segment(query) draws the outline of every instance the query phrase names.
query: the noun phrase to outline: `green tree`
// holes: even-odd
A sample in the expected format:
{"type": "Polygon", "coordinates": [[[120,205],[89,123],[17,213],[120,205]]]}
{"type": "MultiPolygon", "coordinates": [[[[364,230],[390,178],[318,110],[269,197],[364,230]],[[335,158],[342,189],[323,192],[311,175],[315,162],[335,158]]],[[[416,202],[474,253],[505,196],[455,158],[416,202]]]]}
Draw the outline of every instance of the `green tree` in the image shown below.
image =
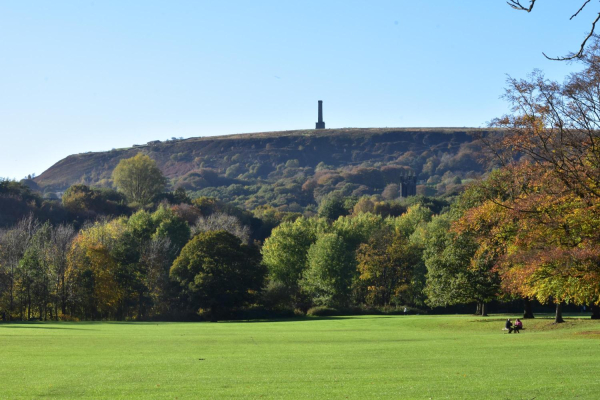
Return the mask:
{"type": "Polygon", "coordinates": [[[395,219],[391,220],[396,230],[399,230],[402,235],[407,238],[411,236],[419,226],[424,225],[431,220],[432,214],[433,214],[430,209],[417,203],[417,204],[409,207],[407,212],[395,219]]]}
{"type": "Polygon", "coordinates": [[[340,197],[335,195],[331,195],[323,199],[319,207],[318,213],[319,217],[325,218],[329,220],[336,220],[338,217],[343,216],[348,214],[348,210],[345,206],[344,200],[340,197]]]}
{"type": "Polygon", "coordinates": [[[166,180],[162,173],[153,160],[148,156],[140,153],[132,158],[121,160],[113,172],[112,176],[114,183],[120,191],[124,193],[130,202],[146,205],[151,201],[153,197],[163,191],[166,184],[166,180]]]}
{"type": "Polygon", "coordinates": [[[349,246],[349,251],[354,252],[360,244],[366,242],[373,234],[381,229],[385,226],[385,219],[379,215],[368,213],[362,213],[353,217],[347,216],[339,218],[333,222],[332,227],[333,231],[340,235],[349,246]]]}
{"type": "Polygon", "coordinates": [[[316,239],[317,229],[315,220],[310,220],[302,217],[293,222],[284,222],[272,231],[271,236],[265,240],[264,246],[262,247],[263,263],[267,266],[271,280],[284,284],[291,292],[295,293],[298,288],[298,282],[307,266],[307,253],[309,248],[316,239]]]}
{"type": "Polygon", "coordinates": [[[147,295],[149,302],[149,306],[148,313],[152,315],[167,315],[170,311],[177,291],[174,284],[170,279],[169,273],[173,261],[171,255],[173,252],[170,239],[162,237],[157,237],[145,243],[140,255],[140,262],[143,272],[143,283],[147,291],[147,295]]]}
{"type": "Polygon", "coordinates": [[[244,305],[252,298],[252,293],[261,289],[265,273],[260,261],[260,255],[256,248],[245,245],[235,236],[225,231],[214,231],[212,232],[203,232],[194,237],[183,249],[171,268],[170,276],[179,282],[183,292],[188,296],[192,310],[208,310],[213,321],[229,312],[244,305]]]}
{"type": "Polygon", "coordinates": [[[21,219],[12,229],[5,231],[0,231],[0,274],[3,293],[0,293],[2,302],[2,308],[8,311],[7,319],[11,319],[17,316],[17,306],[19,305],[19,312],[18,317],[22,319],[23,313],[23,309],[19,304],[19,295],[20,285],[19,278],[21,261],[40,225],[38,221],[30,214],[29,216],[21,219]]]}
{"type": "Polygon", "coordinates": [[[112,252],[117,256],[122,269],[122,282],[127,288],[129,309],[136,306],[138,317],[144,317],[150,315],[164,315],[172,309],[176,296],[169,278],[169,270],[173,262],[190,237],[190,228],[186,221],[179,217],[172,208],[161,206],[153,213],[149,213],[143,210],[138,211],[127,220],[127,235],[123,235],[122,245],[119,252],[112,252]]]}
{"type": "Polygon", "coordinates": [[[141,249],[146,242],[160,237],[169,239],[171,249],[176,252],[173,259],[179,251],[188,242],[191,232],[190,228],[186,221],[181,218],[170,208],[163,206],[159,206],[157,210],[153,213],[141,210],[132,215],[127,221],[127,225],[128,229],[136,239],[141,249]]]}
{"type": "Polygon", "coordinates": [[[140,246],[141,247],[144,242],[149,240],[154,233],[156,229],[156,223],[151,213],[144,210],[139,210],[130,217],[127,221],[128,230],[131,232],[138,241],[140,246]]]}
{"type": "Polygon", "coordinates": [[[56,319],[59,315],[59,309],[62,314],[67,314],[66,308],[67,306],[68,295],[66,278],[66,274],[68,263],[68,254],[73,240],[76,234],[75,229],[69,225],[59,225],[52,230],[51,241],[47,255],[49,259],[50,278],[53,283],[54,305],[54,316],[56,319]]]}
{"type": "Polygon", "coordinates": [[[448,213],[432,219],[427,228],[424,259],[427,270],[427,279],[425,291],[428,297],[427,303],[431,306],[443,306],[476,302],[479,314],[486,315],[485,304],[495,298],[499,290],[499,276],[492,269],[493,264],[483,255],[475,257],[478,247],[474,239],[469,234],[458,234],[452,231],[452,218],[448,213]]]}
{"type": "Polygon", "coordinates": [[[157,229],[153,235],[153,239],[160,238],[160,237],[169,239],[171,243],[172,249],[176,252],[175,255],[183,248],[190,238],[191,232],[190,228],[186,221],[177,216],[172,209],[165,207],[159,207],[152,215],[152,220],[157,229]]]}
{"type": "Polygon", "coordinates": [[[310,247],[307,254],[308,268],[304,273],[301,285],[303,290],[308,292],[316,305],[337,306],[348,306],[352,282],[356,274],[356,266],[352,251],[348,251],[348,246],[344,241],[342,237],[335,233],[324,233],[310,247]]]}
{"type": "Polygon", "coordinates": [[[49,248],[50,237],[52,228],[47,221],[35,231],[19,264],[16,277],[19,284],[20,312],[21,318],[25,317],[28,319],[34,317],[34,311],[37,310],[39,318],[45,320],[50,299],[49,264],[46,255],[49,248]]]}

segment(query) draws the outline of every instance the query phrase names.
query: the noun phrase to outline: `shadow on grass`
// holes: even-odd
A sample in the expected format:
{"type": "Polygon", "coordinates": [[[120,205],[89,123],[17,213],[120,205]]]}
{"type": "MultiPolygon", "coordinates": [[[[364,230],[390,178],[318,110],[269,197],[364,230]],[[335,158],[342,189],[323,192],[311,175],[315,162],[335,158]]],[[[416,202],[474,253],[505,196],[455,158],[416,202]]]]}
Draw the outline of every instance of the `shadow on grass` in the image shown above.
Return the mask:
{"type": "MultiPolygon", "coordinates": [[[[268,323],[291,322],[323,321],[330,320],[341,320],[358,319],[356,318],[365,319],[381,319],[394,318],[398,316],[374,315],[347,315],[343,316],[308,316],[302,317],[284,318],[260,319],[238,320],[221,320],[217,323],[268,323]]],[[[201,322],[207,322],[206,320],[201,322]]]]}
{"type": "MultiPolygon", "coordinates": [[[[507,317],[513,320],[518,318],[524,321],[534,321],[555,320],[555,313],[539,313],[535,314],[535,318],[524,318],[521,316],[513,314],[499,314],[491,315],[488,317],[482,317],[475,319],[469,322],[493,322],[506,321],[507,317]]],[[[591,320],[591,313],[563,313],[563,318],[566,320],[591,320]]],[[[473,317],[479,317],[478,315],[473,317]]]]}
{"type": "MultiPolygon", "coordinates": [[[[71,330],[92,331],[96,329],[84,329],[66,326],[59,326],[61,327],[53,326],[46,326],[45,323],[31,323],[15,322],[11,323],[7,322],[8,323],[0,323],[0,329],[36,329],[59,330],[71,330]]],[[[53,325],[59,322],[52,322],[53,325]]]]}
{"type": "MultiPolygon", "coordinates": [[[[15,321],[0,321],[0,328],[23,329],[74,329],[93,331],[96,330],[92,328],[80,329],[75,326],[113,325],[155,325],[177,323],[175,324],[188,323],[209,323],[209,321],[191,321],[187,320],[175,321],[168,320],[164,321],[120,321],[100,320],[98,321],[15,321]]],[[[224,322],[247,322],[245,321],[218,321],[219,323],[224,322]]]]}

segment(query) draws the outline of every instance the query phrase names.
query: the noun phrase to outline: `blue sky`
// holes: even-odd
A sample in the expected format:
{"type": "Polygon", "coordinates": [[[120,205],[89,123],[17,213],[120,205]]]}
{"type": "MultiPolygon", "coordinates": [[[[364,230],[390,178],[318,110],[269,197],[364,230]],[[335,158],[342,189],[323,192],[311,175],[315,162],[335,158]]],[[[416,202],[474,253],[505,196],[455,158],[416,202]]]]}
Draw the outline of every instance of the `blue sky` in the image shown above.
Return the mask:
{"type": "Polygon", "coordinates": [[[561,80],[578,65],[546,60],[541,54],[562,55],[577,49],[597,10],[591,9],[569,22],[579,3],[555,0],[540,2],[531,14],[512,10],[504,0],[352,1],[317,0],[289,1],[8,1],[0,2],[0,177],[21,178],[30,173],[38,174],[69,154],[123,147],[158,139],[313,128],[317,117],[317,100],[324,100],[324,119],[328,128],[353,127],[388,127],[485,126],[488,121],[509,111],[501,98],[507,74],[520,78],[538,67],[550,77],[561,80]]]}

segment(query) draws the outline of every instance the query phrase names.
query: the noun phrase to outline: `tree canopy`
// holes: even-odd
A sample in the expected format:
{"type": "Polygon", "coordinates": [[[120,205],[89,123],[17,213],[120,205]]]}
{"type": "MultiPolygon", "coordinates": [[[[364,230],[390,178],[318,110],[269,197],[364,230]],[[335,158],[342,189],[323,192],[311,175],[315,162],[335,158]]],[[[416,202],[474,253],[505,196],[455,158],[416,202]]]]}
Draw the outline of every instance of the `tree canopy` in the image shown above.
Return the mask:
{"type": "Polygon", "coordinates": [[[124,193],[130,202],[144,205],[150,202],[152,198],[163,191],[166,184],[166,180],[162,173],[153,160],[149,156],[139,153],[135,156],[128,159],[121,160],[113,172],[112,176],[114,183],[120,191],[124,193]]]}
{"type": "Polygon", "coordinates": [[[265,272],[261,264],[258,251],[254,248],[241,243],[240,239],[227,231],[211,231],[199,233],[185,246],[171,268],[170,274],[181,286],[184,294],[188,296],[189,305],[194,311],[203,309],[209,312],[212,320],[216,320],[228,312],[245,305],[262,286],[265,272]]]}

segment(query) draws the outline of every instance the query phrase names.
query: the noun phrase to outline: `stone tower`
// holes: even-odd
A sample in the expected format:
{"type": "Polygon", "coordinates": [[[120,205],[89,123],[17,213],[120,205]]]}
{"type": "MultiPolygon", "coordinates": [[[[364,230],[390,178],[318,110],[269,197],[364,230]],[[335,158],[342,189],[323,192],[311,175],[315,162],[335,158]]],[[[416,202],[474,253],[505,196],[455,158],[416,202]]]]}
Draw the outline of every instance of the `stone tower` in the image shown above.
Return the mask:
{"type": "Polygon", "coordinates": [[[320,100],[318,102],[318,121],[316,124],[316,128],[314,129],[325,129],[325,123],[323,120],[322,104],[323,102],[324,101],[320,100]]]}

